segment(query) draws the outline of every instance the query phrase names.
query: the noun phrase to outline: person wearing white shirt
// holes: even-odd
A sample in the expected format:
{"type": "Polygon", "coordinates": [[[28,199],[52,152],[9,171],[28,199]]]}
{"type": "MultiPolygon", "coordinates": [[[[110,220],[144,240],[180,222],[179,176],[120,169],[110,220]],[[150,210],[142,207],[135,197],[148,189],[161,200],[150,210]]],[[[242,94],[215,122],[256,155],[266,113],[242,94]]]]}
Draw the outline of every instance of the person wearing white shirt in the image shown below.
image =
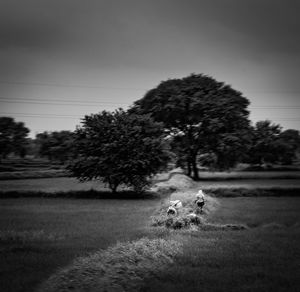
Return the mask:
{"type": "Polygon", "coordinates": [[[205,205],[205,196],[202,190],[199,190],[197,194],[196,193],[196,198],[195,202],[197,206],[197,207],[200,211],[202,214],[204,203],[205,205]]]}

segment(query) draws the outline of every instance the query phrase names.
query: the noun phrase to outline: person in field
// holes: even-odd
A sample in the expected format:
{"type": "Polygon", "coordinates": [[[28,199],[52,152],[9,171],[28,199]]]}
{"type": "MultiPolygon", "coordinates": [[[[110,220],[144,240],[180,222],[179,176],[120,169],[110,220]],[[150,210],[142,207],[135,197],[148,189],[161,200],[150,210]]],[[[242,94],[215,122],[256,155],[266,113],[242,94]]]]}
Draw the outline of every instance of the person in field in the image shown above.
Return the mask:
{"type": "Polygon", "coordinates": [[[167,211],[167,214],[170,215],[176,215],[178,214],[178,210],[182,207],[182,202],[180,200],[176,200],[174,201],[170,201],[170,205],[167,211]]]}
{"type": "Polygon", "coordinates": [[[197,207],[197,212],[198,212],[202,213],[203,211],[203,207],[205,204],[205,195],[202,190],[199,190],[197,194],[196,195],[196,200],[194,201],[197,207]]]}

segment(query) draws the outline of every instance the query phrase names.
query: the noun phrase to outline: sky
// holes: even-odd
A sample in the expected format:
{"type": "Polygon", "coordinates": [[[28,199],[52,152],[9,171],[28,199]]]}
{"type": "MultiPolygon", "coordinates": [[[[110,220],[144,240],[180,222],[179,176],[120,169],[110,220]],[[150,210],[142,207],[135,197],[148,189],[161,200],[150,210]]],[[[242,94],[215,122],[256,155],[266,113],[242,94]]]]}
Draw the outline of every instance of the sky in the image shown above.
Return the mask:
{"type": "Polygon", "coordinates": [[[250,101],[250,119],[254,122],[268,119],[286,129],[300,129],[300,17],[300,1],[294,0],[126,0],[1,0],[0,7],[0,116],[12,116],[18,121],[22,121],[31,131],[30,136],[43,131],[74,130],[84,115],[106,110],[111,111],[121,107],[125,109],[144,96],[147,91],[155,87],[163,80],[186,77],[192,73],[203,73],[225,83],[242,92],[250,101]]]}

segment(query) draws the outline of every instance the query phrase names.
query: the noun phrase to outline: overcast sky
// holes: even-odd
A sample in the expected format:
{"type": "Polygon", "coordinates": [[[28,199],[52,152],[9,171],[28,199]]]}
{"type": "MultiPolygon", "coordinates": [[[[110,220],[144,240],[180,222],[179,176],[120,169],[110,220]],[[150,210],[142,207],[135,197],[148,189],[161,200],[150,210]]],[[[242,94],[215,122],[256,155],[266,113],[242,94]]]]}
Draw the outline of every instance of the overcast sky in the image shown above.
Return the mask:
{"type": "Polygon", "coordinates": [[[146,91],[158,85],[160,81],[176,77],[184,77],[192,73],[205,73],[232,86],[243,93],[251,102],[251,113],[250,117],[253,121],[269,119],[285,127],[300,130],[300,81],[300,1],[295,0],[114,0],[0,0],[0,116],[14,116],[19,121],[23,121],[32,130],[31,135],[46,130],[74,130],[84,115],[105,110],[113,110],[119,107],[126,108],[144,95],[146,91]]]}

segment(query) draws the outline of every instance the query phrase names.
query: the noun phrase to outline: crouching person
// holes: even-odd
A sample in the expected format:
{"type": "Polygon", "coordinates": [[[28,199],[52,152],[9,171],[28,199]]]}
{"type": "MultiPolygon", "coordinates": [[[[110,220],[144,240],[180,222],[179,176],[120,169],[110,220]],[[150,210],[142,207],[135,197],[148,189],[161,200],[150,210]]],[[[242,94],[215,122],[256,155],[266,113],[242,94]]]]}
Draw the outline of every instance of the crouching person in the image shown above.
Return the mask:
{"type": "Polygon", "coordinates": [[[170,206],[169,206],[167,211],[167,215],[172,215],[177,216],[178,214],[179,209],[182,207],[182,202],[180,200],[176,200],[174,201],[170,201],[170,206]]]}
{"type": "Polygon", "coordinates": [[[205,196],[202,190],[199,190],[197,194],[196,195],[196,200],[194,201],[196,205],[196,213],[201,213],[203,212],[203,208],[205,204],[205,196]]]}

